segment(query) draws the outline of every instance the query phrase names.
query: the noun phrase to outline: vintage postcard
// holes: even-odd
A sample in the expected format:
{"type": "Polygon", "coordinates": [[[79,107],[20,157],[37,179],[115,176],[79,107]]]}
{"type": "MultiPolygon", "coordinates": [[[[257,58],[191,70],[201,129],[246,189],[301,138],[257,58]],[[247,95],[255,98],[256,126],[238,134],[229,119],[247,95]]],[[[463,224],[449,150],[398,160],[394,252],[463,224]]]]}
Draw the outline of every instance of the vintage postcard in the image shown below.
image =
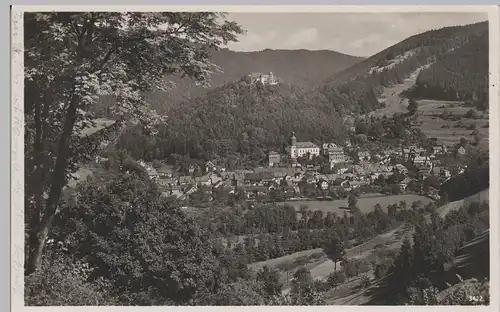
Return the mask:
{"type": "Polygon", "coordinates": [[[494,6],[93,6],[20,7],[12,7],[12,310],[17,311],[34,307],[80,309],[123,307],[252,306],[283,307],[315,306],[318,310],[337,306],[441,306],[478,306],[485,310],[498,310],[498,210],[490,210],[489,201],[498,202],[498,135],[499,9],[494,6]]]}

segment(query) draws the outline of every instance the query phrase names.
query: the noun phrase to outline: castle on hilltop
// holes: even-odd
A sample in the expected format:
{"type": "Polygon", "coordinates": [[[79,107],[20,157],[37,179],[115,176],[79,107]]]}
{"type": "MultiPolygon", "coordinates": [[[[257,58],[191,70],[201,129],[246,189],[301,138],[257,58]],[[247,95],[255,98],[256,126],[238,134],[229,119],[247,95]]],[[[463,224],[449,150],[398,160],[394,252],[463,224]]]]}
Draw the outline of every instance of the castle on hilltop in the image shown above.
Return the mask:
{"type": "Polygon", "coordinates": [[[267,84],[272,85],[276,85],[279,83],[273,74],[273,72],[268,73],[270,74],[258,73],[254,73],[250,74],[251,80],[252,78],[252,83],[256,83],[259,82],[265,85],[267,84]]]}

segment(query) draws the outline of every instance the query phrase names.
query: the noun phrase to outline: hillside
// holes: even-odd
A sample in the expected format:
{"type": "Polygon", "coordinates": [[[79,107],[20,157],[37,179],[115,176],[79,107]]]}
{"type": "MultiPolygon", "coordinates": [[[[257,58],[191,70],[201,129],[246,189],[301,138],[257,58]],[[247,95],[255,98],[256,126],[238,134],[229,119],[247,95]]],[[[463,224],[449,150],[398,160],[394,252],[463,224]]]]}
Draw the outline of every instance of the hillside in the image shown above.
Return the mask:
{"type": "MultiPolygon", "coordinates": [[[[222,71],[214,73],[211,78],[211,85],[208,89],[197,85],[189,79],[178,76],[166,76],[165,80],[172,82],[174,86],[167,92],[155,91],[148,95],[148,100],[159,113],[163,113],[172,106],[196,97],[203,96],[208,92],[227,83],[237,81],[243,76],[250,73],[267,73],[271,72],[286,84],[292,84],[304,88],[311,88],[326,79],[364,59],[365,58],[352,56],[333,51],[325,50],[312,51],[308,50],[275,50],[267,49],[262,51],[248,52],[238,52],[227,49],[222,49],[218,51],[213,51],[211,57],[212,62],[219,66],[222,71]]],[[[99,112],[105,116],[107,102],[102,102],[99,112]]]]}
{"type": "Polygon", "coordinates": [[[428,68],[420,72],[416,82],[416,87],[413,91],[412,94],[418,97],[431,99],[452,101],[456,100],[471,101],[480,109],[488,109],[488,79],[489,63],[488,32],[486,31],[479,35],[471,37],[469,42],[459,47],[440,57],[428,68]]]}
{"type": "MultiPolygon", "coordinates": [[[[131,129],[119,143],[136,157],[148,160],[165,158],[172,154],[188,155],[193,158],[214,158],[231,156],[239,161],[244,157],[246,163],[256,164],[263,160],[268,148],[283,150],[292,131],[296,133],[299,140],[316,142],[327,141],[342,142],[347,134],[347,128],[344,124],[345,116],[369,113],[383,106],[378,99],[384,89],[396,83],[404,83],[405,79],[431,64],[442,59],[449,53],[474,40],[475,35],[487,33],[487,23],[480,23],[466,26],[444,28],[423,33],[409,38],[336,74],[332,64],[340,64],[340,61],[322,62],[332,53],[339,59],[345,59],[350,57],[327,51],[265,51],[242,54],[225,50],[214,56],[214,62],[220,56],[219,65],[228,67],[224,75],[214,76],[214,84],[232,80],[220,86],[207,90],[203,94],[187,100],[178,99],[152,100],[155,107],[160,107],[168,117],[165,124],[161,126],[159,138],[142,138],[131,129]],[[280,83],[276,85],[263,85],[251,83],[246,75],[250,71],[264,70],[273,72],[280,83]],[[325,76],[328,72],[335,77],[318,83],[320,76],[325,76]],[[317,59],[311,58],[312,54],[317,55],[317,59]],[[280,60],[283,55],[288,56],[280,60]]],[[[183,98],[189,98],[197,94],[188,90],[183,91],[183,98]]]]}
{"type": "Polygon", "coordinates": [[[481,204],[483,202],[489,202],[489,188],[479,192],[475,194],[462,199],[450,202],[443,205],[439,207],[436,211],[441,217],[445,217],[449,213],[457,210],[465,206],[475,203],[481,204]]]}
{"type": "Polygon", "coordinates": [[[154,139],[144,138],[149,144],[137,144],[132,130],[119,141],[119,146],[130,151],[134,157],[145,159],[164,159],[171,153],[191,156],[193,158],[207,158],[245,155],[257,162],[264,159],[268,147],[283,151],[291,133],[295,132],[299,140],[320,143],[324,140],[339,142],[345,138],[346,134],[341,115],[333,108],[337,106],[345,106],[349,102],[338,96],[334,105],[319,93],[305,90],[299,87],[285,84],[271,85],[254,84],[245,76],[239,82],[232,82],[208,92],[205,96],[174,106],[170,109],[165,123],[160,128],[158,137],[154,139]]]}
{"type": "MultiPolygon", "coordinates": [[[[318,91],[322,93],[328,98],[339,93],[347,97],[351,103],[351,112],[364,114],[381,106],[376,98],[382,91],[383,87],[387,87],[395,83],[404,83],[404,78],[408,77],[419,68],[425,65],[429,65],[437,61],[447,62],[455,57],[447,55],[451,53],[462,55],[459,58],[474,58],[483,53],[482,48],[478,52],[468,48],[463,50],[459,48],[466,45],[470,42],[474,42],[469,46],[474,46],[476,41],[483,37],[487,38],[488,25],[486,21],[472,25],[449,27],[429,31],[413,36],[358,63],[327,80],[317,87],[318,91]],[[468,51],[466,54],[460,51],[468,51]]],[[[444,85],[453,85],[454,75],[443,75],[444,85]]],[[[487,69],[485,73],[482,65],[476,71],[487,77],[487,69]]]]}

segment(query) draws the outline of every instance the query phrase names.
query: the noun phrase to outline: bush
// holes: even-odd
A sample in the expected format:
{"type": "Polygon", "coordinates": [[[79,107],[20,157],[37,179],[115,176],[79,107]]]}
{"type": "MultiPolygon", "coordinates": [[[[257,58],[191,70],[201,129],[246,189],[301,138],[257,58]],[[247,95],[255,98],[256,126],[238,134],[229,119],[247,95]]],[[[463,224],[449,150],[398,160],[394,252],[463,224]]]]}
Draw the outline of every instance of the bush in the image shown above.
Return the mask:
{"type": "Polygon", "coordinates": [[[361,277],[361,286],[364,288],[366,288],[370,286],[371,284],[371,280],[367,274],[363,274],[361,277]]]}
{"type": "Polygon", "coordinates": [[[461,284],[455,289],[438,302],[441,305],[489,305],[490,298],[489,293],[489,284],[486,280],[482,282],[472,279],[461,284]]]}
{"type": "Polygon", "coordinates": [[[41,269],[30,275],[25,278],[25,306],[86,306],[113,305],[117,302],[97,287],[97,285],[86,281],[86,271],[85,266],[80,266],[72,264],[73,261],[66,256],[60,253],[47,252],[43,260],[41,269]]]}
{"type": "Polygon", "coordinates": [[[338,271],[330,273],[327,279],[327,283],[332,287],[336,287],[341,284],[345,282],[346,278],[344,272],[340,271],[338,271]]]}

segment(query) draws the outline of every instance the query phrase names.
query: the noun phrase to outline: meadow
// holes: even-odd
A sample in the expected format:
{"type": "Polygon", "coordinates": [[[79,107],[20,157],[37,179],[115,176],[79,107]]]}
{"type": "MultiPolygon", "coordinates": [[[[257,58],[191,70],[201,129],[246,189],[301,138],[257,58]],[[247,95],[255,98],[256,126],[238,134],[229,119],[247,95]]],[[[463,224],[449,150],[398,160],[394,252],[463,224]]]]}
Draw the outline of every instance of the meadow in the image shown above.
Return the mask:
{"type": "Polygon", "coordinates": [[[461,136],[470,142],[474,142],[474,130],[476,130],[480,138],[479,147],[486,148],[488,147],[489,128],[484,126],[489,124],[488,115],[473,108],[476,114],[476,118],[466,118],[465,115],[471,108],[464,105],[464,102],[452,101],[418,100],[418,109],[417,122],[420,123],[417,127],[429,138],[436,138],[438,143],[450,146],[459,143],[461,136]],[[450,114],[458,120],[444,120],[439,116],[444,113],[450,114]],[[459,122],[466,126],[473,124],[475,129],[469,128],[455,127],[459,122]]]}
{"type": "MultiPolygon", "coordinates": [[[[409,208],[414,201],[421,201],[422,206],[434,201],[431,199],[422,195],[408,194],[402,194],[400,195],[396,195],[373,197],[365,197],[358,198],[357,206],[361,211],[363,213],[367,213],[373,211],[376,204],[380,204],[385,211],[387,211],[387,206],[394,204],[398,204],[404,200],[409,208]]],[[[310,210],[319,210],[324,213],[333,212],[339,215],[343,214],[348,206],[348,199],[339,199],[341,200],[325,201],[292,201],[277,203],[281,205],[288,204],[294,207],[298,212],[301,206],[305,205],[310,210]]]]}

